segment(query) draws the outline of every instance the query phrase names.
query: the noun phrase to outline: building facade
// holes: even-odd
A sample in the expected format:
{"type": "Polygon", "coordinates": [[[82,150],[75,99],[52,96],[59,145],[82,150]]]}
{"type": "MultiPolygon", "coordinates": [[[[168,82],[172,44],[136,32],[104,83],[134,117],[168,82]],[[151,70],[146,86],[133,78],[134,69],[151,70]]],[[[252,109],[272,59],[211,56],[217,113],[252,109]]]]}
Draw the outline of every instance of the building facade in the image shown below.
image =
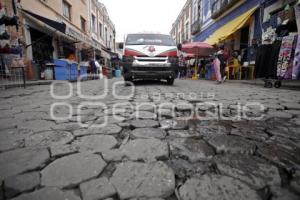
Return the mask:
{"type": "Polygon", "coordinates": [[[110,53],[115,50],[114,48],[115,28],[109,17],[104,5],[94,0],[22,0],[18,6],[18,13],[21,23],[21,31],[23,35],[23,41],[26,45],[25,52],[25,57],[27,61],[41,62],[50,61],[57,58],[67,58],[78,62],[83,61],[87,61],[91,59],[102,59],[106,64],[110,59],[110,53]]]}
{"type": "Polygon", "coordinates": [[[260,25],[261,15],[260,3],[263,1],[259,0],[193,0],[193,8],[192,27],[193,41],[208,41],[213,44],[213,43],[224,42],[230,43],[233,49],[238,50],[242,48],[251,44],[254,39],[259,39],[261,35],[261,29],[260,25]],[[231,33],[227,35],[223,35],[219,38],[214,38],[219,41],[210,41],[209,38],[216,35],[217,31],[220,32],[222,27],[224,27],[224,31],[231,33]],[[233,30],[230,30],[225,26],[230,24],[233,30]],[[235,27],[235,23],[242,27],[235,27]],[[242,22],[237,22],[238,19],[242,22]]]}
{"type": "Polygon", "coordinates": [[[192,16],[192,0],[187,0],[185,4],[177,18],[175,22],[173,23],[172,28],[170,33],[172,37],[176,43],[185,43],[190,42],[192,38],[191,35],[191,26],[192,20],[191,22],[192,16]]]}
{"type": "MultiPolygon", "coordinates": [[[[281,23],[284,19],[282,19],[282,12],[287,5],[292,6],[297,2],[294,0],[192,0],[192,23],[191,30],[193,41],[204,41],[213,44],[220,42],[229,44],[233,50],[239,50],[251,45],[252,45],[255,40],[261,42],[263,32],[271,25],[274,29],[275,24],[281,23]],[[222,30],[225,34],[221,34],[222,30]],[[218,36],[220,38],[213,38],[218,36]]],[[[293,8],[289,11],[293,12],[293,8]]],[[[285,17],[289,17],[286,14],[285,17]]]]}
{"type": "Polygon", "coordinates": [[[105,63],[109,62],[110,56],[110,54],[117,52],[116,51],[115,39],[116,35],[115,26],[109,16],[106,8],[104,4],[96,0],[90,0],[89,8],[90,22],[90,34],[93,41],[101,45],[102,49],[102,51],[97,51],[96,50],[95,55],[97,59],[101,58],[101,62],[105,63]]]}

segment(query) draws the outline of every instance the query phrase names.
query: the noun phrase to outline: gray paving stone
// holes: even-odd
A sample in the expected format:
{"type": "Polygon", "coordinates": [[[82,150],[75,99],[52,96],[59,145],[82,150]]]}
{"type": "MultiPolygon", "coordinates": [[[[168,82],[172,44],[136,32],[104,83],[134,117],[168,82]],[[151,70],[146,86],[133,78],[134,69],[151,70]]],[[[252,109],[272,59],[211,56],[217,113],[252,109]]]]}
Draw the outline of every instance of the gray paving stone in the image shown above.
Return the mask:
{"type": "Polygon", "coordinates": [[[25,140],[25,146],[28,147],[49,147],[52,145],[63,145],[69,143],[74,139],[72,134],[70,132],[62,131],[47,131],[45,132],[37,133],[26,137],[25,140]]]}
{"type": "Polygon", "coordinates": [[[266,119],[275,118],[288,119],[290,119],[294,116],[293,115],[287,112],[283,111],[271,111],[273,112],[268,112],[265,117],[266,119]]]}
{"type": "Polygon", "coordinates": [[[188,122],[185,120],[180,120],[166,119],[168,120],[164,120],[160,121],[160,125],[162,129],[171,130],[184,130],[188,129],[188,122]]]}
{"type": "Polygon", "coordinates": [[[167,134],[166,133],[163,129],[157,128],[139,128],[134,130],[130,133],[133,138],[147,138],[145,139],[152,138],[163,139],[165,138],[167,134]]]}
{"type": "Polygon", "coordinates": [[[230,153],[235,153],[252,154],[255,152],[256,148],[256,147],[255,143],[249,140],[247,140],[241,137],[237,136],[220,135],[218,136],[217,136],[208,141],[215,149],[217,152],[218,153],[223,153],[221,152],[230,153]]]}
{"type": "Polygon", "coordinates": [[[57,125],[56,125],[52,128],[55,130],[67,131],[71,132],[69,131],[73,132],[74,131],[82,128],[80,124],[76,122],[71,122],[73,123],[69,122],[71,123],[61,123],[57,125]]]}
{"type": "Polygon", "coordinates": [[[120,116],[108,116],[104,117],[101,117],[95,121],[94,120],[93,125],[100,125],[105,123],[106,122],[108,124],[115,124],[123,122],[126,120],[124,117],[120,116]]]}
{"type": "Polygon", "coordinates": [[[132,125],[128,122],[124,122],[116,124],[122,128],[128,128],[132,125]]]}
{"type": "Polygon", "coordinates": [[[5,179],[8,177],[20,174],[24,172],[36,169],[42,167],[49,159],[49,152],[45,149],[31,149],[25,148],[7,152],[0,154],[0,181],[5,179]]]}
{"type": "Polygon", "coordinates": [[[153,112],[145,111],[137,111],[132,114],[133,118],[138,119],[155,119],[157,118],[157,114],[153,112]]]}
{"type": "Polygon", "coordinates": [[[184,185],[179,189],[179,195],[182,200],[214,200],[218,199],[227,200],[259,200],[261,199],[256,192],[256,191],[251,189],[250,187],[238,180],[230,177],[217,175],[205,175],[200,178],[192,178],[186,181],[184,185]]]}
{"type": "Polygon", "coordinates": [[[0,151],[6,151],[15,149],[19,148],[24,147],[24,138],[28,135],[33,133],[30,131],[15,129],[8,129],[0,131],[0,151]]]}
{"type": "Polygon", "coordinates": [[[24,121],[37,120],[50,119],[50,114],[45,112],[34,112],[30,111],[32,112],[23,112],[15,114],[14,117],[19,121],[24,121]]]}
{"type": "Polygon", "coordinates": [[[202,103],[197,103],[195,107],[196,108],[199,110],[203,111],[212,110],[210,109],[215,109],[216,107],[216,103],[214,102],[200,102],[202,103]]]}
{"type": "Polygon", "coordinates": [[[258,145],[258,148],[257,153],[264,158],[284,168],[289,171],[300,167],[300,157],[299,159],[300,152],[300,148],[296,146],[293,145],[293,143],[288,143],[288,144],[284,146],[277,141],[275,140],[276,141],[271,141],[268,143],[262,143],[258,145]]]}
{"type": "Polygon", "coordinates": [[[144,163],[126,162],[118,165],[116,170],[110,180],[116,189],[120,199],[126,199],[143,197],[148,198],[160,197],[161,198],[169,197],[174,191],[175,187],[175,177],[172,169],[162,162],[155,162],[146,164],[144,163]]]}
{"type": "Polygon", "coordinates": [[[129,200],[165,200],[161,198],[145,198],[141,197],[143,198],[133,198],[129,200]]]}
{"type": "Polygon", "coordinates": [[[110,135],[114,135],[119,134],[122,130],[123,129],[119,126],[115,124],[108,124],[107,126],[100,128],[94,128],[92,127],[88,128],[88,131],[92,134],[99,134],[110,135]]]}
{"type": "Polygon", "coordinates": [[[106,164],[99,155],[83,153],[79,153],[61,158],[54,161],[41,171],[42,177],[41,181],[43,186],[56,187],[63,188],[75,186],[83,182],[96,177],[100,174],[106,165],[106,164]]]}
{"type": "Polygon", "coordinates": [[[92,135],[90,136],[85,136],[77,139],[73,144],[75,148],[82,152],[98,153],[102,152],[106,150],[112,149],[114,147],[118,144],[117,140],[112,136],[108,135],[92,135]]]}
{"type": "Polygon", "coordinates": [[[5,194],[6,198],[10,198],[14,197],[19,194],[24,192],[32,190],[40,184],[40,176],[39,172],[32,172],[26,174],[8,177],[8,178],[4,180],[5,194]]]}
{"type": "Polygon", "coordinates": [[[231,135],[240,136],[244,138],[253,140],[261,142],[262,141],[266,141],[269,137],[269,135],[263,130],[258,129],[254,127],[252,128],[244,127],[240,127],[238,128],[233,128],[230,133],[231,135]]]}
{"type": "Polygon", "coordinates": [[[80,116],[80,118],[76,117],[75,121],[73,118],[72,121],[77,122],[83,123],[85,124],[91,122],[89,123],[93,123],[97,118],[97,116],[91,115],[84,115],[80,116]]]}
{"type": "Polygon", "coordinates": [[[294,103],[290,102],[292,103],[282,103],[280,104],[286,108],[286,109],[291,110],[300,110],[300,104],[295,102],[294,103]]]}
{"type": "Polygon", "coordinates": [[[4,130],[9,129],[17,128],[18,124],[18,120],[17,122],[13,117],[9,118],[6,118],[0,119],[0,130],[4,130]]]}
{"type": "Polygon", "coordinates": [[[114,135],[118,134],[122,131],[122,127],[116,124],[107,124],[106,126],[100,127],[94,126],[92,125],[89,127],[88,128],[75,130],[73,134],[78,137],[79,136],[95,135],[99,134],[108,135],[114,135]]]}
{"type": "Polygon", "coordinates": [[[43,120],[34,120],[30,121],[26,121],[18,123],[18,129],[24,129],[31,130],[35,132],[38,132],[50,130],[56,126],[54,122],[43,120]]]}
{"type": "Polygon", "coordinates": [[[181,179],[185,179],[188,177],[201,177],[202,175],[211,171],[210,166],[207,162],[202,162],[190,163],[190,162],[183,159],[172,159],[167,161],[166,160],[166,164],[173,169],[174,172],[176,176],[177,177],[181,179]]]}
{"type": "Polygon", "coordinates": [[[4,200],[4,193],[2,189],[2,185],[0,185],[0,200],[4,200]]]}
{"type": "Polygon", "coordinates": [[[168,136],[171,138],[185,138],[200,137],[200,134],[197,132],[192,131],[188,130],[169,130],[168,132],[168,136]]]}
{"type": "Polygon", "coordinates": [[[293,175],[293,177],[290,183],[290,185],[293,190],[294,191],[298,193],[299,196],[300,194],[300,170],[296,170],[293,175]]]}
{"type": "Polygon", "coordinates": [[[120,149],[115,150],[105,151],[102,153],[103,157],[106,161],[119,161],[123,159],[124,158],[126,158],[133,161],[141,161],[139,160],[148,161],[154,161],[157,159],[163,159],[168,158],[169,154],[169,150],[168,146],[166,142],[163,142],[157,139],[138,139],[130,141],[128,143],[120,147],[120,149]]]}
{"type": "Polygon", "coordinates": [[[265,161],[257,157],[253,156],[237,154],[229,154],[225,155],[219,155],[214,158],[216,163],[217,167],[221,174],[229,176],[240,180],[246,183],[255,189],[261,189],[268,185],[277,186],[281,186],[281,180],[278,169],[274,166],[269,164],[265,161]]]}
{"type": "Polygon", "coordinates": [[[275,137],[283,138],[285,139],[300,140],[300,136],[299,131],[300,133],[300,127],[285,126],[283,125],[278,125],[272,128],[269,128],[265,131],[269,134],[275,137]]]}
{"type": "Polygon", "coordinates": [[[98,178],[100,179],[95,179],[88,182],[87,182],[80,184],[80,189],[83,199],[84,200],[95,200],[104,199],[112,196],[116,194],[116,191],[112,184],[111,184],[107,178],[98,178]]]}
{"type": "Polygon", "coordinates": [[[154,128],[159,126],[159,123],[157,121],[151,120],[133,120],[132,122],[131,120],[131,125],[136,128],[154,128]]]}
{"type": "Polygon", "coordinates": [[[298,117],[291,119],[291,122],[298,126],[300,126],[300,118],[298,115],[298,117]]]}
{"type": "Polygon", "coordinates": [[[202,121],[201,119],[199,120],[194,120],[189,122],[189,129],[190,131],[198,133],[204,140],[209,140],[219,135],[225,135],[229,134],[231,130],[231,126],[227,123],[224,121],[210,121],[212,120],[204,121],[206,120],[202,121]]]}
{"type": "Polygon", "coordinates": [[[161,119],[165,118],[170,119],[174,118],[176,116],[175,109],[169,108],[171,109],[159,108],[157,114],[158,112],[158,118],[161,119]]]}
{"type": "Polygon", "coordinates": [[[287,189],[279,187],[271,187],[272,196],[272,200],[299,200],[299,195],[293,193],[287,189]]]}
{"type": "Polygon", "coordinates": [[[271,103],[269,104],[264,104],[262,105],[266,106],[267,109],[272,110],[284,110],[284,106],[277,103],[271,103]]]}
{"type": "Polygon", "coordinates": [[[295,116],[298,116],[299,118],[300,114],[300,110],[285,110],[285,112],[289,113],[295,116]]]}
{"type": "Polygon", "coordinates": [[[192,104],[188,102],[181,102],[177,103],[175,107],[176,107],[176,110],[181,112],[186,111],[192,111],[193,109],[193,104],[192,104]]]}
{"type": "Polygon", "coordinates": [[[207,143],[202,140],[198,139],[184,138],[175,138],[177,139],[173,139],[169,142],[171,154],[172,156],[187,157],[190,162],[205,161],[210,160],[214,155],[215,154],[213,149],[207,143]]]}
{"type": "Polygon", "coordinates": [[[137,111],[145,111],[154,112],[156,109],[156,105],[153,103],[146,102],[148,103],[143,102],[139,103],[141,102],[137,102],[136,104],[135,102],[135,107],[137,111]]]}
{"type": "Polygon", "coordinates": [[[65,145],[52,145],[50,148],[51,157],[59,157],[71,154],[78,152],[78,149],[73,145],[67,144],[65,145]]]}
{"type": "Polygon", "coordinates": [[[80,200],[80,197],[74,195],[63,191],[57,188],[53,187],[47,187],[27,194],[23,194],[11,200],[80,200]]]}

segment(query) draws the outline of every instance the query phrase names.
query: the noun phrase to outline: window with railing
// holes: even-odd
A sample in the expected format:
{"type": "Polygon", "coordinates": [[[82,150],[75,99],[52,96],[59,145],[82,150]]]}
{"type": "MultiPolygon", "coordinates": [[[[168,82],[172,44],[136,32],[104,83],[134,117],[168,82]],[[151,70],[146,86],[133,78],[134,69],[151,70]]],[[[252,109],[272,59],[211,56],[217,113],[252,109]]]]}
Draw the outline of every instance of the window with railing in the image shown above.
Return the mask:
{"type": "Polygon", "coordinates": [[[210,16],[214,19],[220,16],[221,15],[230,8],[236,3],[240,0],[211,0],[212,4],[211,5],[211,10],[212,16],[210,16]]]}
{"type": "Polygon", "coordinates": [[[71,6],[68,2],[63,0],[62,2],[63,4],[63,16],[70,20],[71,22],[71,6]]]}
{"type": "Polygon", "coordinates": [[[200,33],[201,27],[200,20],[198,19],[192,24],[191,29],[191,34],[194,35],[198,33],[199,31],[200,33]]]}

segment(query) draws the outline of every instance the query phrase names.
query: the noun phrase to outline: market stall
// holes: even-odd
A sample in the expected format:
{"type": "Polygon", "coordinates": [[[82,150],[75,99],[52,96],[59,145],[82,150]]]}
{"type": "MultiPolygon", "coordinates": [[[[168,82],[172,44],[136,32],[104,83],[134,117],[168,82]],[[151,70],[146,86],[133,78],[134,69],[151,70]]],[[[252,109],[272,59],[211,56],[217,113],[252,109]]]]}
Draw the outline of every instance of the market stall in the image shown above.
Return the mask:
{"type": "Polygon", "coordinates": [[[214,52],[214,47],[211,45],[204,42],[191,42],[193,43],[189,43],[182,45],[182,49],[181,50],[189,56],[186,56],[188,59],[190,55],[190,57],[195,59],[194,65],[193,65],[192,69],[190,69],[192,75],[192,79],[195,80],[199,79],[201,73],[200,72],[200,64],[201,59],[206,58],[207,58],[213,54],[214,52]]]}
{"type": "Polygon", "coordinates": [[[263,24],[264,30],[262,37],[262,42],[257,48],[255,78],[265,78],[265,87],[273,87],[273,85],[278,88],[281,87],[281,80],[295,80],[300,79],[300,57],[299,59],[300,52],[300,39],[299,35],[300,25],[300,3],[293,3],[287,4],[276,12],[271,13],[270,18],[263,24]],[[270,59],[266,59],[267,56],[270,59]]]}

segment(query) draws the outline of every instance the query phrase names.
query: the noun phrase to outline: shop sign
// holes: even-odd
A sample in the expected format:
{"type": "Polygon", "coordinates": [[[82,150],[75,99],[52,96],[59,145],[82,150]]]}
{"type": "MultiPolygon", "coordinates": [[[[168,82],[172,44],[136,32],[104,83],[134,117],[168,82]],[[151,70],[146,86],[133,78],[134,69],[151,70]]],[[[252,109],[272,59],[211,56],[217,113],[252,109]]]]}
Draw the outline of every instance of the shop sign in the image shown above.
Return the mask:
{"type": "Polygon", "coordinates": [[[100,43],[99,43],[93,39],[92,42],[92,46],[96,48],[97,49],[101,50],[102,49],[100,43]]]}
{"type": "Polygon", "coordinates": [[[101,49],[101,45],[99,48],[99,44],[95,43],[95,41],[91,40],[89,37],[84,34],[77,31],[70,27],[67,27],[66,30],[66,34],[74,38],[75,38],[80,41],[90,45],[94,47],[94,48],[101,49]]]}

